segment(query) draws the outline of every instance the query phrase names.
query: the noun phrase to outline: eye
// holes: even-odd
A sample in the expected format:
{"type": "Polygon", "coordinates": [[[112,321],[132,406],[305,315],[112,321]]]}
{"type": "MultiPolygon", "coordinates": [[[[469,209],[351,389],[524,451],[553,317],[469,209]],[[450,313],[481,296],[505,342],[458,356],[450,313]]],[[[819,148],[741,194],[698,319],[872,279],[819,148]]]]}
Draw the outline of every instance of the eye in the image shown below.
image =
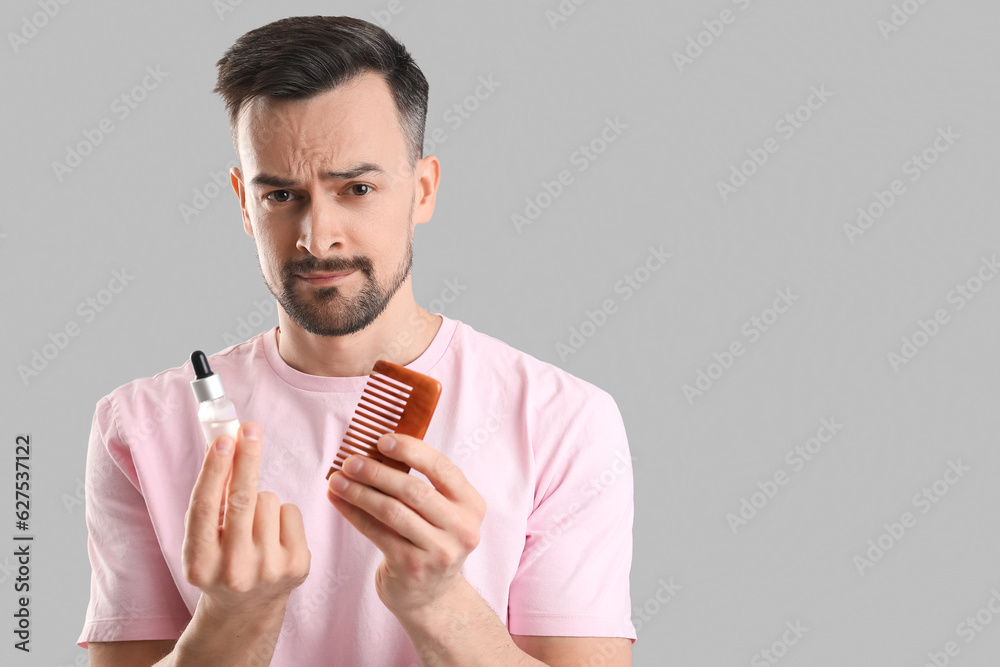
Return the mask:
{"type": "Polygon", "coordinates": [[[283,203],[287,202],[291,200],[292,196],[291,192],[287,190],[277,190],[268,194],[266,198],[279,203],[283,203]],[[279,197],[274,198],[275,194],[279,197]]]}
{"type": "Polygon", "coordinates": [[[354,194],[359,196],[363,196],[373,191],[372,187],[366,184],[361,183],[357,183],[350,186],[350,191],[354,194]],[[359,188],[365,189],[359,192],[359,188]]]}

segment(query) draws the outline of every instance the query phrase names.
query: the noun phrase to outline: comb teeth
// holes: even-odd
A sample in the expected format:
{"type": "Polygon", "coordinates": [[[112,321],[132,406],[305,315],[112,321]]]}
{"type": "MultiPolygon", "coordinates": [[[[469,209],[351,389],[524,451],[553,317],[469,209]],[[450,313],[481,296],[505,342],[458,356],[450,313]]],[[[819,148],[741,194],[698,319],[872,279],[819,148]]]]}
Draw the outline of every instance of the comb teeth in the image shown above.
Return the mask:
{"type": "Polygon", "coordinates": [[[326,475],[327,479],[336,471],[341,469],[344,462],[350,455],[363,455],[380,461],[403,472],[408,472],[410,467],[394,459],[385,457],[377,450],[377,441],[384,433],[397,432],[422,438],[426,429],[440,393],[440,384],[432,378],[384,361],[378,361],[368,380],[333,464],[326,475]],[[391,377],[388,373],[401,377],[391,377]]]}

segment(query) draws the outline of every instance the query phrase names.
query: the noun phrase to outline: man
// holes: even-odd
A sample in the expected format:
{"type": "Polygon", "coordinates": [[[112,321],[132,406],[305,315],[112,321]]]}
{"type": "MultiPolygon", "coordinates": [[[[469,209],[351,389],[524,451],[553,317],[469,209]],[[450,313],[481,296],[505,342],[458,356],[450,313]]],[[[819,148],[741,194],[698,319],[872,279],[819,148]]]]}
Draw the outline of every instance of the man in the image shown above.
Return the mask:
{"type": "Polygon", "coordinates": [[[189,384],[194,375],[189,364],[120,387],[98,402],[88,453],[87,516],[93,577],[91,602],[78,644],[90,650],[90,665],[433,665],[632,664],[628,578],[631,560],[632,478],[626,435],[616,404],[606,392],[449,318],[427,312],[414,302],[410,278],[413,227],[432,218],[441,167],[434,156],[421,157],[428,85],[406,50],[376,25],[343,17],[299,17],[281,20],[245,34],[220,60],[217,91],[226,99],[240,166],[230,173],[247,233],[255,240],[263,278],[278,302],[278,327],[209,357],[243,423],[236,442],[222,435],[204,455],[189,384]],[[379,449],[413,468],[408,475],[368,458],[350,457],[343,470],[324,480],[372,366],[380,357],[437,378],[444,388],[425,441],[398,434],[380,439],[379,449]]]}

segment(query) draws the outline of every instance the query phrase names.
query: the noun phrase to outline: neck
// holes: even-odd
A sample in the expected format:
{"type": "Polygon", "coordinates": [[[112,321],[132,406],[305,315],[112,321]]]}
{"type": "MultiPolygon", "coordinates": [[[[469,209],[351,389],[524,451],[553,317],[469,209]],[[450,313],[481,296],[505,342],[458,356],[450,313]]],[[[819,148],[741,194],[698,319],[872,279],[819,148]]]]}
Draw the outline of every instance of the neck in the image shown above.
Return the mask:
{"type": "Polygon", "coordinates": [[[289,317],[282,308],[278,307],[279,325],[276,337],[279,355],[291,368],[310,375],[333,377],[361,376],[369,374],[376,360],[382,359],[399,365],[409,364],[427,349],[443,322],[441,316],[430,313],[417,305],[411,294],[405,295],[401,289],[385,311],[365,329],[349,335],[332,337],[315,335],[304,330],[289,317]]]}

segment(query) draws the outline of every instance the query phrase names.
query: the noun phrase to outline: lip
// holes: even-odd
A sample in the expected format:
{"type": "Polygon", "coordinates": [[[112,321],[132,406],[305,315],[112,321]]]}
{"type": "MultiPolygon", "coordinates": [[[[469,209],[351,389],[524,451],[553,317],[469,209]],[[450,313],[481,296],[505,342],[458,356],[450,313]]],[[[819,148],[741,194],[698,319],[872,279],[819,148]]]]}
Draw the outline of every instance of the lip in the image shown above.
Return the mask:
{"type": "Polygon", "coordinates": [[[355,272],[350,270],[349,272],[328,274],[320,273],[302,275],[298,273],[297,277],[307,283],[318,286],[333,285],[342,281],[355,272]]]}

